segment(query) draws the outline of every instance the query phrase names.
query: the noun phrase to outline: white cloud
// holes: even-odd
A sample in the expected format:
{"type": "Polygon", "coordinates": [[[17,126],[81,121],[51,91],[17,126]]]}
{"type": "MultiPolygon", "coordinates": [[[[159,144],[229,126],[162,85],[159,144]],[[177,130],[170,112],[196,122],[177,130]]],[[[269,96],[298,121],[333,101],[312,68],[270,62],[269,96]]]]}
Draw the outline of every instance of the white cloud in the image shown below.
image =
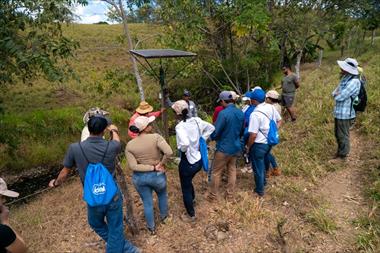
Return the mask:
{"type": "Polygon", "coordinates": [[[85,6],[79,5],[75,7],[74,12],[79,18],[77,20],[78,23],[90,24],[95,23],[102,21],[107,21],[107,4],[101,1],[92,1],[87,5],[85,6]]]}

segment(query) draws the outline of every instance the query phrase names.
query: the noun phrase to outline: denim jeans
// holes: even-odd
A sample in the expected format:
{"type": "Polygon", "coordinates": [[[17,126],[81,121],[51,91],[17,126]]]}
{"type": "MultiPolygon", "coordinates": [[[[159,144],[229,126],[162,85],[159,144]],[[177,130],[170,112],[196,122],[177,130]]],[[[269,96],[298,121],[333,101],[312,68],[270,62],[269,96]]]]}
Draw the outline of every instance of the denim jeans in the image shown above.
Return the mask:
{"type": "Polygon", "coordinates": [[[270,152],[268,156],[269,162],[271,166],[273,169],[278,167],[276,160],[273,154],[270,152]]]}
{"type": "Polygon", "coordinates": [[[154,215],[153,196],[152,194],[154,190],[158,197],[158,201],[161,220],[168,216],[168,203],[167,188],[166,177],[165,173],[152,171],[150,172],[134,172],[132,179],[134,185],[142,200],[144,208],[144,213],[147,224],[148,229],[153,230],[155,229],[154,215]]]}
{"type": "Polygon", "coordinates": [[[254,176],[255,184],[255,191],[258,195],[263,196],[264,194],[264,186],[266,185],[266,181],[265,174],[267,169],[269,169],[269,156],[271,148],[272,147],[267,144],[257,143],[254,143],[251,148],[250,153],[252,163],[252,167],[254,176]]]}
{"type": "Polygon", "coordinates": [[[123,213],[123,201],[122,196],[120,192],[118,192],[113,199],[110,204],[95,207],[87,206],[88,214],[88,220],[89,224],[94,231],[106,242],[106,253],[140,253],[139,249],[129,242],[124,236],[123,213]]]}
{"type": "Polygon", "coordinates": [[[193,177],[200,171],[202,167],[202,163],[201,160],[193,164],[190,164],[187,159],[185,153],[181,153],[181,160],[179,166],[179,174],[181,186],[183,197],[183,201],[188,215],[192,217],[195,216],[194,204],[193,202],[195,198],[195,193],[194,188],[192,182],[193,177]]]}

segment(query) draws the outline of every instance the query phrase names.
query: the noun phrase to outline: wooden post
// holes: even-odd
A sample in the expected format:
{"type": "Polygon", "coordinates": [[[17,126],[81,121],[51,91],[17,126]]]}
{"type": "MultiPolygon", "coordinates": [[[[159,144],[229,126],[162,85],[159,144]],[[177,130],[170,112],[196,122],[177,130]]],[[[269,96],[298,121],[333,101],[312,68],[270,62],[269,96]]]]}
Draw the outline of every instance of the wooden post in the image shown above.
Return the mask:
{"type": "Polygon", "coordinates": [[[118,156],[116,159],[116,167],[115,165],[116,173],[116,177],[118,185],[119,186],[123,196],[123,200],[126,206],[126,214],[125,219],[126,223],[132,234],[133,235],[137,235],[140,233],[139,232],[136,220],[134,215],[133,204],[133,200],[129,191],[127,183],[125,177],[125,175],[121,167],[120,157],[118,156]]]}
{"type": "MultiPolygon", "coordinates": [[[[165,77],[165,73],[161,63],[160,67],[159,74],[162,98],[161,96],[161,107],[164,108],[165,106],[165,100],[167,96],[166,92],[165,77]]],[[[167,142],[169,143],[169,139],[168,122],[167,114],[166,109],[162,114],[163,125],[164,129],[164,136],[167,142]]]]}

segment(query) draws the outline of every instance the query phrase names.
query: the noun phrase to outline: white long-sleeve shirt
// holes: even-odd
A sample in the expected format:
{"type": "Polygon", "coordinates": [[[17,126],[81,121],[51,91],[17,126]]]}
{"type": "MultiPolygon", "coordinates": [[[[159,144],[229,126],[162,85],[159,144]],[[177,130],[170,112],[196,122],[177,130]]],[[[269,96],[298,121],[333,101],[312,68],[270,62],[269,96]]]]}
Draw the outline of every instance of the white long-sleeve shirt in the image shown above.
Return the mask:
{"type": "Polygon", "coordinates": [[[182,121],[177,124],[176,128],[176,133],[177,147],[180,151],[185,152],[187,160],[191,164],[195,163],[201,159],[201,155],[199,149],[199,143],[200,133],[206,141],[215,129],[213,125],[203,120],[198,117],[193,117],[186,120],[186,122],[182,121]]]}

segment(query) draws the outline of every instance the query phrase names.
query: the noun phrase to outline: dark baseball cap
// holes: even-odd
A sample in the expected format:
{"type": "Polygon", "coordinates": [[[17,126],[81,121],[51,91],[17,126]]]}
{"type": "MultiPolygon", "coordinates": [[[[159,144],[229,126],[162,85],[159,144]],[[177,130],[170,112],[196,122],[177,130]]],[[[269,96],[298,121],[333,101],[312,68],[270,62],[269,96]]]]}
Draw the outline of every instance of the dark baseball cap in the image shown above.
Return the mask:
{"type": "Polygon", "coordinates": [[[98,114],[91,117],[90,118],[87,125],[88,125],[89,132],[92,134],[99,134],[103,132],[111,122],[109,119],[102,115],[98,114]]]}

